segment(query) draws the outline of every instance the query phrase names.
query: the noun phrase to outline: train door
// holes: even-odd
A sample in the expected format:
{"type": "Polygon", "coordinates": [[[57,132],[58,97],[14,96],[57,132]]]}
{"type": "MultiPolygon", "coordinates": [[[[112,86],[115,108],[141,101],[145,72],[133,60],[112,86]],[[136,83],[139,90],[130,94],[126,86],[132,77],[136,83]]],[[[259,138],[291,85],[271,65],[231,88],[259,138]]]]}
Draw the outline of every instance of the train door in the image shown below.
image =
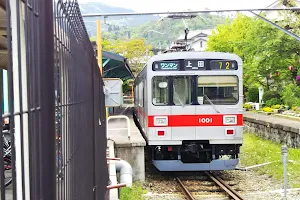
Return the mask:
{"type": "Polygon", "coordinates": [[[171,106],[172,120],[171,118],[172,130],[172,140],[195,140],[195,131],[196,133],[195,124],[195,117],[196,109],[194,104],[193,106],[193,98],[192,94],[193,94],[194,83],[193,76],[173,76],[172,79],[173,84],[172,85],[172,98],[175,105],[171,106]]]}
{"type": "Polygon", "coordinates": [[[151,89],[147,89],[149,95],[148,100],[149,98],[148,109],[148,113],[149,119],[148,117],[149,135],[149,141],[154,140],[172,140],[171,134],[170,119],[171,110],[170,101],[170,78],[166,76],[158,76],[153,77],[148,81],[151,82],[151,89]]]}
{"type": "Polygon", "coordinates": [[[148,124],[148,107],[146,102],[147,98],[147,89],[146,84],[147,86],[146,79],[144,79],[143,82],[143,114],[144,112],[143,118],[143,122],[145,129],[143,130],[145,133],[145,130],[148,124]]]}
{"type": "Polygon", "coordinates": [[[144,108],[144,87],[143,82],[142,80],[139,84],[138,88],[139,92],[138,90],[139,99],[138,97],[139,101],[139,106],[138,104],[139,110],[139,121],[141,126],[142,126],[144,132],[145,127],[144,122],[144,115],[145,117],[144,108]]]}

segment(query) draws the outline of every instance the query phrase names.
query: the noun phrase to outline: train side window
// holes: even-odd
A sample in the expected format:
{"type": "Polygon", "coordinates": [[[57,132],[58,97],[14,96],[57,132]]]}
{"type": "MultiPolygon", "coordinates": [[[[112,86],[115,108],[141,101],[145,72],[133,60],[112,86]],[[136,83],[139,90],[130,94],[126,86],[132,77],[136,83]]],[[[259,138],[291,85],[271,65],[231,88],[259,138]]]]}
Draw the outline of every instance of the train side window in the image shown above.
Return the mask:
{"type": "Polygon", "coordinates": [[[236,76],[199,76],[198,79],[198,89],[197,93],[198,103],[201,104],[210,104],[209,99],[213,104],[218,105],[234,105],[238,103],[238,77],[236,76]]]}
{"type": "Polygon", "coordinates": [[[162,76],[156,76],[158,77],[153,77],[152,82],[152,103],[155,105],[167,105],[169,100],[168,93],[168,77],[162,76]]]}
{"type": "Polygon", "coordinates": [[[190,105],[192,102],[192,77],[190,76],[175,76],[173,79],[173,100],[175,105],[190,105]]]}
{"type": "Polygon", "coordinates": [[[143,107],[143,82],[140,82],[139,85],[139,106],[142,107],[143,107]]]}

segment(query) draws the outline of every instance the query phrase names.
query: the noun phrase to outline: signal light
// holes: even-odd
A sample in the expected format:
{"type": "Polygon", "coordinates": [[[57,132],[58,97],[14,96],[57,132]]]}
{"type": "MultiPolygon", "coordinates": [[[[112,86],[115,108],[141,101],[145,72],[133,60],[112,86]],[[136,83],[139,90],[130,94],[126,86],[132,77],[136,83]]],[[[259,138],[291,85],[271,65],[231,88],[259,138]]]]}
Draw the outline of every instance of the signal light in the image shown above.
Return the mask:
{"type": "Polygon", "coordinates": [[[232,129],[227,129],[226,132],[227,135],[233,135],[234,134],[234,130],[232,129]]]}
{"type": "Polygon", "coordinates": [[[168,152],[171,152],[172,151],[172,147],[168,147],[168,152]]]}
{"type": "Polygon", "coordinates": [[[157,135],[160,136],[164,136],[165,135],[165,131],[161,130],[159,130],[158,132],[157,130],[157,135]]]}

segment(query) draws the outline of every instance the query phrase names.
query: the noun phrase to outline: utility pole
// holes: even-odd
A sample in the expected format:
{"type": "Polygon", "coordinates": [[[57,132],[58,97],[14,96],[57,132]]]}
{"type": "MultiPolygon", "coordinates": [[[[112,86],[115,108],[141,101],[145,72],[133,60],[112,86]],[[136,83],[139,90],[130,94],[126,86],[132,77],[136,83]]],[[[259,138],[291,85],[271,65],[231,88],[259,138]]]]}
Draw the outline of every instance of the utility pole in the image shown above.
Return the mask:
{"type": "Polygon", "coordinates": [[[102,74],[102,46],[101,31],[101,25],[100,20],[97,20],[97,51],[98,61],[98,65],[100,70],[101,76],[102,74]]]}
{"type": "MultiPolygon", "coordinates": [[[[101,76],[103,76],[103,71],[102,54],[102,47],[101,30],[101,24],[100,20],[97,20],[97,50],[98,64],[100,71],[101,76]]],[[[106,107],[106,118],[108,118],[108,107],[106,107]]]]}

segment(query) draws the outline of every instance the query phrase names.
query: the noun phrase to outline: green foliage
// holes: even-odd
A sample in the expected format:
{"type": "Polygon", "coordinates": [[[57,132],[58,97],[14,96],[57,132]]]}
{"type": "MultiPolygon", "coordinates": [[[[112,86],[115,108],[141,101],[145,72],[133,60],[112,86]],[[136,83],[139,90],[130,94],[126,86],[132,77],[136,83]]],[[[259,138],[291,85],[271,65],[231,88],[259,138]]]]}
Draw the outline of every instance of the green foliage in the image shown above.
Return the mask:
{"type": "Polygon", "coordinates": [[[147,191],[143,189],[142,185],[138,184],[133,184],[131,188],[127,187],[125,188],[121,188],[120,196],[120,200],[141,200],[146,199],[142,195],[147,193],[147,191]]]}
{"type": "Polygon", "coordinates": [[[257,87],[250,87],[246,93],[246,98],[248,102],[258,102],[259,100],[259,91],[257,87]]]}
{"type": "Polygon", "coordinates": [[[273,109],[280,109],[284,108],[284,105],[276,104],[277,105],[274,104],[270,107],[273,109]]]}
{"type": "Polygon", "coordinates": [[[265,102],[266,102],[272,99],[279,99],[281,98],[280,94],[276,91],[265,91],[263,95],[262,101],[263,100],[265,102]]]}
{"type": "Polygon", "coordinates": [[[244,75],[244,81],[246,88],[256,83],[268,89],[274,86],[279,87],[283,80],[290,81],[290,73],[287,69],[288,65],[298,66],[299,55],[299,43],[294,39],[283,32],[275,28],[256,17],[250,17],[240,14],[239,14],[233,22],[218,26],[216,31],[209,37],[207,51],[216,51],[233,53],[238,55],[243,59],[244,75]],[[280,76],[276,76],[276,72],[280,72],[280,76]]]}
{"type": "Polygon", "coordinates": [[[289,106],[290,107],[296,106],[300,106],[300,87],[292,83],[285,87],[285,89],[282,93],[282,98],[285,104],[289,106]]]}
{"type": "Polygon", "coordinates": [[[96,37],[95,36],[91,36],[93,37],[90,37],[90,41],[92,42],[96,41],[96,37]]]}
{"type": "Polygon", "coordinates": [[[269,113],[273,112],[273,109],[269,107],[264,107],[263,110],[264,112],[268,112],[269,113]]]}
{"type": "Polygon", "coordinates": [[[243,104],[243,108],[248,109],[252,109],[252,106],[249,104],[243,104]]]}
{"type": "MultiPolygon", "coordinates": [[[[123,56],[129,60],[129,61],[130,66],[132,70],[136,75],[142,69],[144,60],[146,55],[147,50],[149,51],[153,48],[149,45],[146,45],[144,39],[133,39],[129,40],[114,40],[116,41],[103,40],[102,45],[103,50],[109,51],[123,56]]],[[[150,51],[148,55],[152,55],[154,54],[150,51]]]]}
{"type": "MultiPolygon", "coordinates": [[[[180,20],[176,20],[167,18],[159,21],[155,20],[144,24],[137,27],[123,27],[118,30],[116,29],[110,29],[102,33],[104,39],[111,40],[119,40],[117,39],[124,40],[133,39],[144,38],[148,44],[157,48],[161,47],[162,49],[169,47],[171,43],[179,37],[179,35],[184,34],[184,30],[185,28],[184,23],[180,20]]],[[[185,20],[191,32],[193,30],[206,29],[212,29],[218,25],[225,23],[226,17],[218,15],[202,14],[200,16],[192,19],[185,19],[185,20]]]]}
{"type": "MultiPolygon", "coordinates": [[[[241,148],[240,163],[244,166],[251,166],[268,162],[275,162],[271,164],[253,169],[257,172],[261,174],[267,174],[279,181],[283,181],[283,166],[281,162],[280,163],[281,157],[281,144],[275,143],[268,140],[263,139],[256,136],[253,134],[247,133],[243,135],[243,145],[241,148]]],[[[288,182],[294,187],[300,187],[300,176],[299,165],[296,163],[288,162],[287,166],[288,176],[288,182]]],[[[300,148],[289,148],[289,160],[299,161],[300,156],[300,148]]]]}
{"type": "MultiPolygon", "coordinates": [[[[147,42],[152,45],[156,47],[160,47],[164,48],[169,47],[170,44],[180,36],[178,35],[184,34],[184,30],[185,28],[184,24],[181,20],[165,19],[163,21],[157,22],[151,22],[145,25],[133,30],[132,35],[133,38],[138,37],[142,37],[146,38],[147,42]],[[159,32],[164,33],[163,35],[149,30],[154,30],[159,32]]],[[[207,14],[203,14],[198,17],[191,19],[185,19],[185,20],[191,32],[193,30],[206,29],[210,29],[214,28],[217,24],[221,24],[225,23],[225,17],[214,15],[207,14]]]]}
{"type": "Polygon", "coordinates": [[[130,84],[129,83],[133,82],[133,80],[131,79],[126,80],[123,84],[123,92],[124,94],[129,93],[131,94],[132,87],[128,85],[130,84]]]}
{"type": "MultiPolygon", "coordinates": [[[[279,98],[274,98],[267,100],[265,104],[265,105],[273,108],[272,106],[277,105],[282,103],[282,100],[279,98]]],[[[279,109],[277,108],[275,108],[275,109],[279,109]]]]}

